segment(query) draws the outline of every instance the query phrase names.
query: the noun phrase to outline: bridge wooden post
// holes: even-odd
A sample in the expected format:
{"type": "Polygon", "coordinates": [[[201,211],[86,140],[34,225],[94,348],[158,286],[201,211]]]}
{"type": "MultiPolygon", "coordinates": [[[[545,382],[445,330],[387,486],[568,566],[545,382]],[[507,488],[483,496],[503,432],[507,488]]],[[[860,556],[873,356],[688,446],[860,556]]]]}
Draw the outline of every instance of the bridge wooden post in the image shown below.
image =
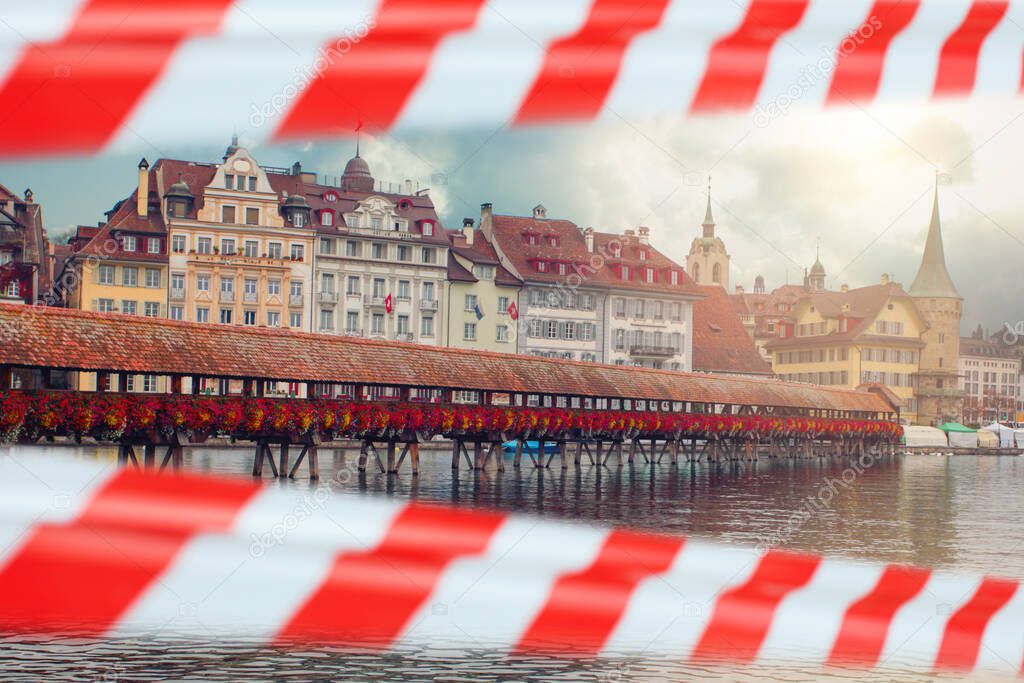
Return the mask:
{"type": "Polygon", "coordinates": [[[580,439],[575,441],[574,464],[577,469],[581,466],[582,451],[583,447],[583,443],[582,439],[580,439]]]}
{"type": "Polygon", "coordinates": [[[288,477],[289,470],[288,466],[290,445],[287,438],[280,443],[278,475],[280,479],[288,477]]]}
{"type": "Polygon", "coordinates": [[[537,452],[531,456],[535,468],[544,468],[545,450],[545,439],[538,438],[537,452]]]}
{"type": "Polygon", "coordinates": [[[389,439],[387,447],[387,461],[386,472],[388,475],[397,474],[398,470],[396,464],[396,441],[393,439],[389,439]]]}
{"type": "Polygon", "coordinates": [[[634,459],[638,441],[639,440],[635,438],[631,440],[631,441],[628,453],[628,457],[627,462],[631,467],[634,463],[634,459]]]}
{"type": "Polygon", "coordinates": [[[144,445],[144,467],[147,469],[152,469],[155,465],[156,443],[149,442],[144,445]]]}
{"type": "Polygon", "coordinates": [[[678,466],[678,454],[680,442],[677,439],[673,438],[670,443],[670,464],[673,468],[678,466]]]}
{"type": "Polygon", "coordinates": [[[452,439],[452,450],[451,469],[457,473],[460,467],[461,449],[461,444],[459,438],[452,439]]]}
{"type": "Polygon", "coordinates": [[[368,456],[367,441],[364,439],[361,443],[357,466],[359,473],[365,473],[367,460],[368,456]]]}
{"type": "Polygon", "coordinates": [[[411,471],[413,476],[418,476],[419,472],[419,465],[420,445],[418,441],[414,441],[409,444],[409,454],[411,471]]]}
{"type": "Polygon", "coordinates": [[[482,471],[486,470],[486,458],[484,454],[483,444],[479,441],[474,441],[474,446],[473,469],[482,471]]]}
{"type": "Polygon", "coordinates": [[[521,466],[522,455],[524,440],[521,438],[517,438],[516,443],[515,452],[513,462],[513,467],[518,470],[521,466]]]}
{"type": "Polygon", "coordinates": [[[497,472],[504,472],[505,470],[503,449],[501,441],[495,439],[491,444],[491,451],[487,458],[493,457],[495,461],[497,472]]]}
{"type": "Polygon", "coordinates": [[[12,387],[13,379],[13,371],[11,365],[5,364],[0,365],[0,390],[8,390],[12,387]]]}

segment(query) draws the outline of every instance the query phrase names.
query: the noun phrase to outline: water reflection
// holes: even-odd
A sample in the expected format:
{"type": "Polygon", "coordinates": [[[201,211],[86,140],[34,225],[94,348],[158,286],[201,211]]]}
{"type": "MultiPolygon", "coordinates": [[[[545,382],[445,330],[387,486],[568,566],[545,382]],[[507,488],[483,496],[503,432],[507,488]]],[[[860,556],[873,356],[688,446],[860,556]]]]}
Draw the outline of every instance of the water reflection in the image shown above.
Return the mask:
{"type": "MultiPolygon", "coordinates": [[[[703,536],[752,546],[766,541],[792,548],[875,561],[892,561],[1024,577],[1024,457],[882,457],[859,469],[853,461],[764,460],[748,463],[613,466],[560,469],[557,459],[549,469],[536,469],[528,462],[518,471],[507,460],[505,472],[452,472],[449,451],[423,451],[420,476],[387,477],[375,471],[356,472],[356,451],[321,452],[321,482],[265,480],[272,486],[307,488],[312,486],[532,514],[577,523],[619,524],[665,533],[703,536]]],[[[56,680],[144,680],[155,678],[219,680],[529,680],[604,681],[688,679],[739,680],[866,680],[864,673],[769,669],[720,670],[697,668],[669,659],[572,662],[543,658],[512,659],[497,652],[413,650],[379,656],[322,649],[300,652],[234,645],[120,643],[17,638],[0,641],[0,680],[50,679],[56,680]]],[[[196,449],[185,454],[187,469],[245,476],[251,471],[251,452],[240,448],[196,449]]],[[[113,450],[52,448],[35,450],[72,451],[83,457],[113,459],[113,450]]],[[[921,676],[888,671],[870,680],[922,680],[921,676]]]]}

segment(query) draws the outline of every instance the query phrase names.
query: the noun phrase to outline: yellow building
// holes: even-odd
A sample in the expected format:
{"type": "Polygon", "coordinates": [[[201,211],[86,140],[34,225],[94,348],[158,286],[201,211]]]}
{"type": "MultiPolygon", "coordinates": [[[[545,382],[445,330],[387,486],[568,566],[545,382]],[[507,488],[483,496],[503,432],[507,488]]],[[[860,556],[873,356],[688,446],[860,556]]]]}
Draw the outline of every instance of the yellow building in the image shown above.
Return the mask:
{"type": "MultiPolygon", "coordinates": [[[[74,249],[68,265],[74,271],[73,285],[69,291],[69,305],[85,310],[162,317],[166,316],[168,275],[167,234],[158,196],[149,190],[156,172],[143,158],[138,167],[139,188],[108,213],[108,220],[97,227],[80,226],[71,241],[74,249]]],[[[151,376],[128,376],[122,387],[114,379],[108,388],[123,391],[164,391],[162,380],[151,376]]],[[[79,388],[91,390],[95,388],[95,374],[83,373],[78,380],[79,388]]]]}
{"type": "Polygon", "coordinates": [[[799,299],[794,308],[793,321],[783,323],[779,338],[769,341],[765,346],[772,356],[773,370],[782,379],[851,388],[864,384],[883,384],[902,401],[901,417],[909,422],[917,421],[916,380],[925,343],[921,340],[927,326],[912,297],[884,275],[881,284],[854,289],[844,288],[840,291],[812,291],[799,299]]]}
{"type": "Polygon", "coordinates": [[[285,328],[307,331],[311,329],[313,234],[310,224],[310,208],[303,194],[303,175],[300,170],[263,169],[244,148],[238,147],[236,138],[226,152],[220,165],[162,160],[158,179],[167,219],[170,244],[168,299],[168,317],[177,320],[285,328]]]}
{"type": "Polygon", "coordinates": [[[517,353],[518,296],[523,283],[502,266],[497,254],[482,232],[473,228],[472,220],[466,219],[463,231],[449,231],[451,243],[448,259],[448,297],[447,346],[510,353],[517,353]]]}

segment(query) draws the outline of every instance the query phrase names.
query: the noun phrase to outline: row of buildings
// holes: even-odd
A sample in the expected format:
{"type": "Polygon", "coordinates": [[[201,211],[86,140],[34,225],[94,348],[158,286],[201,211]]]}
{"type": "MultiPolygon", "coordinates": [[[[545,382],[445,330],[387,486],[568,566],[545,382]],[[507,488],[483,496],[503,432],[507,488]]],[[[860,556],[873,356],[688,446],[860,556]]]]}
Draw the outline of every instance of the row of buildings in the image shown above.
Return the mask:
{"type": "MultiPolygon", "coordinates": [[[[698,286],[683,267],[652,246],[647,227],[609,234],[549,216],[540,204],[526,216],[498,214],[488,202],[457,230],[443,227],[427,190],[406,181],[397,188],[376,181],[357,148],[337,182],[330,182],[296,164],[289,168],[263,167],[235,138],[217,163],[162,159],[138,163],[136,187],[95,225],[79,225],[66,244],[41,247],[53,253],[47,285],[10,293],[31,302],[49,287],[49,303],[100,312],[150,316],[202,323],[255,326],[544,356],[569,360],[683,370],[767,375],[769,371],[719,288],[698,286]]],[[[130,390],[162,390],[159,385],[139,377],[130,390]]],[[[95,380],[84,376],[81,388],[91,388],[95,380]]]]}
{"type": "Polygon", "coordinates": [[[749,375],[774,375],[782,380],[848,387],[883,384],[900,403],[905,421],[928,424],[950,420],[1013,419],[1021,409],[1021,353],[981,334],[960,340],[963,301],[945,267],[937,187],[921,265],[909,290],[885,274],[874,284],[828,290],[824,265],[818,257],[799,285],[787,284],[768,291],[760,275],[749,292],[738,286],[729,294],[730,257],[713,216],[710,189],[704,219],[682,265],[655,248],[646,226],[611,234],[549,216],[541,204],[526,215],[501,214],[489,203],[455,229],[442,225],[427,189],[378,182],[357,149],[336,182],[304,170],[298,162],[289,168],[264,167],[234,138],[220,160],[212,163],[166,159],[139,162],[136,188],[94,225],[79,225],[67,244],[49,245],[30,192],[22,200],[3,189],[0,202],[0,290],[6,295],[85,309],[213,324],[244,325],[535,355],[577,361],[749,375]]]}

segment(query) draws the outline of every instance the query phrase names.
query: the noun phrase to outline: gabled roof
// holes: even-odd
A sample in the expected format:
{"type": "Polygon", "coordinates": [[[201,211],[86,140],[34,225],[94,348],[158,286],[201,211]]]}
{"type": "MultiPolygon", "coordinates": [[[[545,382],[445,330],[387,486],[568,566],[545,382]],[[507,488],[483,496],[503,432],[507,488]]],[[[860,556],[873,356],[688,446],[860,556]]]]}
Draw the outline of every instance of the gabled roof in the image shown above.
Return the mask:
{"type": "Polygon", "coordinates": [[[522,281],[504,267],[494,247],[480,230],[474,230],[472,245],[468,244],[464,233],[459,230],[448,230],[447,234],[450,241],[450,252],[455,254],[475,264],[495,266],[495,281],[496,285],[518,287],[522,285],[522,281]]]}
{"type": "Polygon", "coordinates": [[[717,285],[699,286],[704,298],[693,303],[693,370],[706,372],[767,375],[771,374],[771,367],[761,356],[729,301],[729,297],[724,289],[717,285]]]}
{"type": "Polygon", "coordinates": [[[568,220],[494,214],[492,220],[494,239],[519,276],[526,281],[543,282],[555,284],[564,282],[568,275],[575,273],[582,279],[581,287],[592,286],[625,290],[657,291],[699,297],[699,290],[681,265],[673,261],[649,244],[642,244],[639,236],[594,232],[594,250],[589,252],[584,234],[574,222],[568,220]],[[641,280],[643,267],[652,267],[658,270],[670,269],[678,272],[679,284],[673,286],[661,272],[657,283],[646,283],[641,280]],[[569,274],[561,274],[553,269],[539,273],[533,265],[538,260],[571,264],[569,274]],[[619,264],[631,266],[632,278],[623,281],[616,269],[619,264]],[[537,244],[529,244],[526,235],[537,235],[537,244]],[[621,253],[615,257],[611,246],[621,246],[621,253]],[[640,259],[641,247],[648,255],[644,261],[640,259]],[[550,244],[549,237],[557,238],[557,245],[550,244]]]}
{"type": "Polygon", "coordinates": [[[845,318],[848,322],[846,331],[834,331],[827,334],[783,339],[772,339],[765,346],[770,348],[797,345],[818,345],[856,339],[891,344],[906,344],[924,346],[920,339],[914,338],[871,334],[871,324],[890,300],[902,299],[907,301],[918,317],[919,322],[924,323],[912,299],[897,282],[889,283],[851,289],[845,292],[825,290],[808,292],[800,299],[799,303],[809,302],[822,317],[828,319],[845,318]]]}
{"type": "Polygon", "coordinates": [[[877,394],[748,377],[723,377],[508,354],[232,325],[172,321],[164,319],[46,307],[0,305],[0,326],[18,330],[7,343],[0,345],[0,364],[78,370],[264,379],[286,381],[311,381],[639,399],[884,412],[892,412],[894,408],[877,394]]]}
{"type": "Polygon", "coordinates": [[[447,265],[447,281],[470,282],[477,282],[479,279],[463,266],[458,261],[454,253],[449,251],[447,265]]]}

